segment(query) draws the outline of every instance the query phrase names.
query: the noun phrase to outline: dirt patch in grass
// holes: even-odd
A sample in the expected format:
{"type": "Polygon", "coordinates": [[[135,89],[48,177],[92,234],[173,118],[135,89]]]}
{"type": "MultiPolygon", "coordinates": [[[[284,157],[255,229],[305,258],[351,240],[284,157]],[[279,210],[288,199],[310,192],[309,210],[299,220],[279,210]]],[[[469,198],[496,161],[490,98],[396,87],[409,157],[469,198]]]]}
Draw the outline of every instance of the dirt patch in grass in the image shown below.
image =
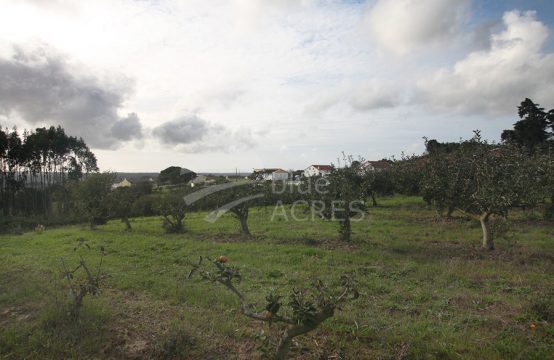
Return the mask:
{"type": "Polygon", "coordinates": [[[532,227],[541,226],[554,226],[554,221],[550,220],[538,219],[511,219],[510,221],[511,225],[516,226],[528,226],[532,227]]]}
{"type": "Polygon", "coordinates": [[[529,261],[532,262],[536,262],[545,261],[550,263],[554,263],[554,254],[547,253],[543,252],[532,252],[528,257],[529,261]]]}
{"type": "MultiPolygon", "coordinates": [[[[328,239],[324,238],[320,239],[310,238],[305,238],[301,239],[288,241],[286,243],[299,243],[307,246],[311,246],[320,248],[326,250],[350,250],[354,251],[360,249],[361,244],[355,241],[347,242],[336,239],[328,239]]],[[[281,243],[284,243],[282,240],[281,243]]]]}
{"type": "Polygon", "coordinates": [[[513,304],[503,301],[492,301],[484,299],[480,296],[466,294],[462,294],[455,297],[451,298],[449,302],[457,311],[468,315],[468,318],[473,317],[481,317],[485,318],[484,325],[488,324],[492,326],[512,324],[516,322],[518,317],[521,315],[523,306],[513,304]]]}
{"type": "Polygon", "coordinates": [[[146,293],[130,292],[111,289],[104,294],[109,300],[112,316],[112,320],[109,326],[110,340],[101,350],[102,357],[122,359],[217,359],[228,358],[230,350],[239,359],[251,359],[256,350],[254,336],[244,335],[240,340],[223,338],[215,340],[195,324],[190,322],[191,315],[186,305],[172,304],[166,301],[156,299],[146,293]]]}
{"type": "Polygon", "coordinates": [[[216,243],[256,243],[296,245],[302,245],[316,247],[326,250],[359,250],[363,244],[355,241],[347,242],[341,241],[337,239],[305,237],[301,238],[275,238],[262,235],[254,235],[249,237],[242,235],[213,235],[207,237],[207,240],[216,243]]]}
{"type": "Polygon", "coordinates": [[[152,353],[155,346],[167,332],[171,322],[179,312],[179,308],[151,298],[145,294],[126,292],[111,289],[104,292],[104,296],[109,299],[109,304],[112,314],[112,320],[109,328],[110,342],[103,347],[102,354],[106,356],[112,356],[123,359],[135,359],[144,358],[147,354],[152,353]]]}
{"type": "Polygon", "coordinates": [[[474,260],[483,259],[484,257],[482,250],[465,244],[461,244],[456,241],[434,240],[422,242],[409,246],[406,245],[387,247],[383,249],[395,256],[401,256],[413,259],[430,260],[442,260],[455,259],[474,260]]]}
{"type": "Polygon", "coordinates": [[[0,327],[4,327],[10,323],[20,323],[27,322],[31,321],[36,318],[38,313],[40,309],[39,305],[35,303],[26,303],[15,306],[11,306],[0,310],[0,327]]]}
{"type": "Polygon", "coordinates": [[[554,256],[550,254],[532,253],[525,247],[520,244],[503,244],[500,240],[496,249],[491,251],[483,249],[478,245],[470,245],[456,241],[431,240],[423,243],[423,246],[413,246],[406,248],[406,253],[418,254],[426,258],[443,258],[471,260],[485,260],[507,262],[518,264],[522,264],[532,260],[543,259],[549,260],[554,259],[554,256]]]}
{"type": "Polygon", "coordinates": [[[465,216],[453,216],[449,218],[443,216],[433,215],[427,216],[410,216],[405,219],[409,220],[412,223],[418,224],[429,225],[443,225],[449,227],[458,227],[469,222],[473,220],[469,217],[465,216]]]}
{"type": "Polygon", "coordinates": [[[363,244],[354,240],[349,242],[341,241],[335,238],[325,238],[303,237],[304,238],[290,239],[270,239],[268,242],[275,244],[297,245],[301,245],[320,248],[326,250],[359,250],[363,244]]]}
{"type": "Polygon", "coordinates": [[[219,234],[217,235],[203,235],[203,239],[204,238],[209,241],[215,243],[241,243],[256,242],[261,240],[261,238],[257,236],[247,236],[239,234],[219,234]]]}

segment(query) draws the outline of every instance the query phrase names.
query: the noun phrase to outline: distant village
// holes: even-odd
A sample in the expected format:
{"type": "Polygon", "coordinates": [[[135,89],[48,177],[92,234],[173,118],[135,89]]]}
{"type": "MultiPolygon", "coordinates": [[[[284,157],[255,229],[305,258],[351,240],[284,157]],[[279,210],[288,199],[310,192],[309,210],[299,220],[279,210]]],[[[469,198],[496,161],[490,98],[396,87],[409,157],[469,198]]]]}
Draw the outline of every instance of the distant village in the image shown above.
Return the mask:
{"type": "MultiPolygon", "coordinates": [[[[317,177],[325,177],[329,175],[333,169],[333,165],[323,164],[313,164],[302,170],[285,170],[281,168],[263,168],[255,169],[250,173],[226,173],[222,174],[214,173],[197,173],[189,169],[173,166],[163,170],[159,174],[155,173],[118,173],[118,181],[112,185],[112,189],[130,187],[139,182],[150,182],[154,187],[163,186],[169,186],[186,183],[192,187],[198,186],[215,184],[222,181],[226,181],[241,178],[271,181],[282,181],[299,182],[302,178],[317,177]]],[[[380,171],[388,169],[392,164],[387,160],[379,160],[377,161],[366,161],[361,164],[362,168],[366,171],[380,171]]]]}

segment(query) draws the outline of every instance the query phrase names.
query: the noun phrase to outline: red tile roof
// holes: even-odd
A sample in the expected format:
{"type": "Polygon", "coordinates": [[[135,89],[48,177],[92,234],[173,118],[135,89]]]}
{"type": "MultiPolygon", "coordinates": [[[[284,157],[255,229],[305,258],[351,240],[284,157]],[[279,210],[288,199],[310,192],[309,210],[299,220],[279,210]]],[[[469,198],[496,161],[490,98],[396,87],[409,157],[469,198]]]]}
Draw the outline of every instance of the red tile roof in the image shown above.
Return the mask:
{"type": "Polygon", "coordinates": [[[310,165],[312,166],[321,171],[321,170],[326,171],[330,171],[334,168],[330,165],[310,165]]]}

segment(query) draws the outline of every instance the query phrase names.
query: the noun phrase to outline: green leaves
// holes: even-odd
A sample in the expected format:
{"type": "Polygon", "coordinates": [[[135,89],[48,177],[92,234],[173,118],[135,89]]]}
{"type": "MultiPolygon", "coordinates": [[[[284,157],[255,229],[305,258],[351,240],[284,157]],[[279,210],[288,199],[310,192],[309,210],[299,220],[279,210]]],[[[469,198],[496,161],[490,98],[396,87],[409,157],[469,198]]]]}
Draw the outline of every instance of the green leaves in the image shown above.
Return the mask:
{"type": "Polygon", "coordinates": [[[461,142],[458,147],[448,153],[437,151],[430,155],[423,180],[424,197],[431,199],[439,210],[446,208],[459,208],[470,213],[479,214],[486,212],[498,214],[505,214],[508,209],[514,206],[534,206],[544,194],[544,190],[537,186],[537,179],[541,177],[541,171],[533,155],[515,146],[490,144],[480,138],[477,132],[475,137],[469,140],[461,142]]]}
{"type": "Polygon", "coordinates": [[[548,126],[552,127],[552,118],[554,110],[546,111],[527,97],[518,108],[518,114],[521,120],[515,123],[513,130],[503,130],[501,137],[504,142],[523,147],[529,151],[533,151],[544,144],[553,136],[553,132],[548,130],[548,126]]]}
{"type": "Polygon", "coordinates": [[[186,203],[183,198],[184,196],[192,191],[189,187],[183,187],[176,191],[163,194],[156,205],[157,210],[163,217],[163,226],[168,233],[179,233],[184,231],[184,221],[186,214],[189,210],[186,203]]]}
{"type": "MultiPolygon", "coordinates": [[[[507,216],[508,211],[514,207],[535,207],[549,193],[548,184],[548,160],[539,154],[530,152],[523,148],[509,144],[491,144],[481,139],[480,133],[476,132],[473,138],[449,147],[447,151],[438,146],[428,157],[422,184],[423,196],[434,204],[438,211],[460,209],[467,213],[481,216],[484,238],[490,238],[486,230],[490,215],[507,216]]],[[[487,246],[493,247],[492,236],[487,246]]]]}
{"type": "Polygon", "coordinates": [[[112,184],[115,180],[115,174],[107,172],[105,173],[93,174],[89,176],[84,180],[79,182],[73,183],[71,187],[71,193],[77,207],[81,213],[91,220],[91,227],[94,227],[98,221],[107,219],[109,215],[109,205],[108,198],[110,194],[112,184]]]}
{"type": "Polygon", "coordinates": [[[282,304],[281,303],[281,296],[276,294],[272,291],[266,296],[266,299],[267,303],[265,308],[269,313],[273,314],[277,314],[282,304]]]}
{"type": "MultiPolygon", "coordinates": [[[[239,268],[225,265],[216,259],[217,260],[212,260],[206,256],[206,259],[213,263],[216,269],[213,271],[203,270],[199,273],[203,279],[208,280],[212,282],[219,282],[231,284],[234,280],[240,283],[242,279],[239,268]]],[[[189,275],[189,279],[195,271],[200,268],[203,258],[201,256],[198,265],[193,265],[193,269],[189,275]]]]}
{"type": "Polygon", "coordinates": [[[307,296],[306,292],[300,289],[293,289],[293,292],[290,296],[289,306],[291,307],[293,314],[294,320],[298,323],[305,323],[309,324],[314,323],[317,313],[317,308],[311,299],[307,296]]]}
{"type": "Polygon", "coordinates": [[[333,168],[330,175],[324,179],[318,178],[312,178],[308,180],[314,183],[310,188],[316,190],[311,193],[312,209],[319,208],[316,212],[326,219],[338,221],[339,225],[339,233],[342,240],[349,241],[351,233],[351,219],[357,216],[363,216],[367,210],[365,204],[365,200],[367,193],[368,183],[361,162],[345,156],[344,159],[345,166],[340,168],[333,168]],[[324,186],[318,186],[318,182],[325,181],[324,186]]]}

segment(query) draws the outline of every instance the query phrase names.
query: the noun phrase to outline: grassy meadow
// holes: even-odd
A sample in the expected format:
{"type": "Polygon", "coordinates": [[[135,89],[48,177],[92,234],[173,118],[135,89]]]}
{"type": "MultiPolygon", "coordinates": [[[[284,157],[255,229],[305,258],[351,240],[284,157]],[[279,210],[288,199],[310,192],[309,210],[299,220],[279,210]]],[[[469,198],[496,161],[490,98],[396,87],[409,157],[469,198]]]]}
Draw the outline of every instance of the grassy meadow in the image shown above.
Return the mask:
{"type": "MultiPolygon", "coordinates": [[[[309,286],[316,278],[332,285],[343,273],[354,272],[362,296],[346,305],[318,329],[298,338],[291,354],[295,359],[548,359],[554,352],[554,227],[531,214],[519,212],[511,213],[512,227],[496,240],[497,250],[489,252],[480,249],[481,231],[480,224],[457,213],[452,220],[444,221],[419,198],[398,196],[380,200],[380,206],[371,209],[364,219],[354,224],[351,243],[338,242],[337,224],[323,221],[295,221],[277,215],[271,222],[273,207],[252,209],[249,220],[252,239],[239,236],[238,222],[229,213],[213,224],[204,220],[206,213],[193,213],[186,215],[186,234],[165,234],[159,217],[132,219],[133,232],[125,232],[122,222],[112,221],[91,232],[85,225],[48,228],[44,231],[0,236],[0,359],[118,358],[203,359],[250,359],[259,357],[257,335],[279,330],[240,315],[238,299],[221,285],[185,277],[200,255],[228,257],[231,265],[240,267],[243,278],[240,287],[252,301],[261,304],[269,289],[278,289],[284,296],[294,287],[309,286]],[[68,299],[61,273],[61,257],[72,267],[79,263],[74,250],[77,238],[84,238],[94,250],[103,245],[107,252],[103,269],[107,274],[101,294],[96,298],[86,297],[79,323],[68,321],[64,306],[68,299]]],[[[97,251],[84,251],[83,256],[90,265],[100,260],[97,251]]]]}

